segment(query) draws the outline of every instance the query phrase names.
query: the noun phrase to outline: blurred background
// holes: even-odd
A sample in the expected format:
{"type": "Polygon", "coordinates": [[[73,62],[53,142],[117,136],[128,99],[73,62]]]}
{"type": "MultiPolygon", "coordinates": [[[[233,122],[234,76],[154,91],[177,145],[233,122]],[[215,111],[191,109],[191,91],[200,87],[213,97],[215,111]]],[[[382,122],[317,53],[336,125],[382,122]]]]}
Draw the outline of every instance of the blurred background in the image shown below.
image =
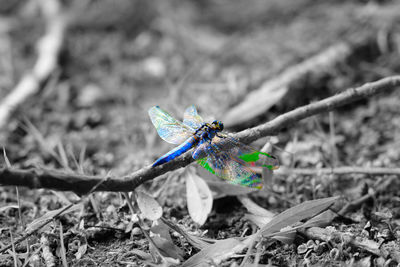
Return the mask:
{"type": "MultiPolygon", "coordinates": [[[[194,104],[206,120],[219,119],[225,123],[228,131],[234,132],[264,123],[292,109],[378,79],[400,72],[400,1],[388,0],[315,1],[309,0],[206,0],[202,1],[186,0],[155,1],[137,0],[58,1],[54,0],[6,0],[0,6],[0,143],[5,149],[12,166],[19,168],[38,166],[76,171],[97,175],[124,175],[149,164],[172,147],[159,138],[148,117],[147,109],[158,104],[180,120],[187,105],[194,104]]],[[[322,114],[283,130],[275,137],[258,141],[254,146],[260,148],[269,140],[282,166],[299,167],[366,166],[393,167],[400,158],[399,91],[379,98],[362,100],[344,107],[330,115],[322,114]],[[335,133],[333,143],[328,141],[333,125],[335,133]]],[[[276,180],[277,191],[286,193],[285,198],[298,202],[339,192],[344,193],[349,184],[329,184],[329,180],[311,182],[295,176],[276,180]]],[[[177,192],[185,191],[178,179],[159,201],[175,216],[183,218],[185,202],[177,192]]],[[[288,205],[270,195],[264,204],[281,208],[288,205]]],[[[36,203],[42,198],[34,191],[22,190],[22,195],[36,203]]]]}

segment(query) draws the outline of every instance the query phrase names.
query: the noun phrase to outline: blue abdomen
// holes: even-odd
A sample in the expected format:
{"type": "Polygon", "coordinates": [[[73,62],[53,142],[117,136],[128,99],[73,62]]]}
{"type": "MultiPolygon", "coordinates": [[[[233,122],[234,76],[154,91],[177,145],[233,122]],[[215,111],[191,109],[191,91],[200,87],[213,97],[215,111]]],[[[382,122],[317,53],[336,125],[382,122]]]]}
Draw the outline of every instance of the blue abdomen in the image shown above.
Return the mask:
{"type": "Polygon", "coordinates": [[[193,137],[188,138],[185,142],[180,145],[167,153],[155,161],[152,166],[154,167],[165,163],[170,161],[184,153],[193,147],[198,141],[198,140],[195,136],[191,136],[193,137]]]}

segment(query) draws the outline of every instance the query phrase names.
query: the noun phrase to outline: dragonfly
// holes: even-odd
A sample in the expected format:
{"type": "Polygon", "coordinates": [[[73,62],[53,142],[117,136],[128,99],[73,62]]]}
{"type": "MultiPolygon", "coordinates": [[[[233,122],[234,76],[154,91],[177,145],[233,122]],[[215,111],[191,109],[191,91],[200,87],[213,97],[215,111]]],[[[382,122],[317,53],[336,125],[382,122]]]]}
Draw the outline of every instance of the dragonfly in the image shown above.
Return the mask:
{"type": "Polygon", "coordinates": [[[195,106],[191,105],[184,112],[183,122],[178,121],[159,106],[154,106],[150,108],[148,112],[151,120],[159,135],[162,139],[169,143],[177,145],[176,147],[156,160],[152,165],[154,167],[170,161],[193,148],[192,156],[197,162],[200,165],[213,174],[223,179],[232,184],[261,189],[263,186],[262,177],[259,173],[263,167],[272,170],[279,168],[279,162],[277,158],[267,153],[258,151],[251,147],[240,142],[227,133],[223,132],[224,126],[222,122],[215,120],[211,123],[206,123],[198,113],[195,106]]]}

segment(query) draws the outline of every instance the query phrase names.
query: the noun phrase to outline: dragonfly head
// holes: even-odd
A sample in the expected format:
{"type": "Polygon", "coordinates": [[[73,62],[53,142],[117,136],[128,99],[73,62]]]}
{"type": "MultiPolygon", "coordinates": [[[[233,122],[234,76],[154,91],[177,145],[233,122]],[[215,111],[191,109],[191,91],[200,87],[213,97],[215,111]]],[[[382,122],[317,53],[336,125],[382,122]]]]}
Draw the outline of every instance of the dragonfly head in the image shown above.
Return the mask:
{"type": "Polygon", "coordinates": [[[223,123],[220,121],[216,121],[216,120],[212,122],[212,126],[213,126],[215,130],[222,131],[223,131],[224,127],[223,123]]]}

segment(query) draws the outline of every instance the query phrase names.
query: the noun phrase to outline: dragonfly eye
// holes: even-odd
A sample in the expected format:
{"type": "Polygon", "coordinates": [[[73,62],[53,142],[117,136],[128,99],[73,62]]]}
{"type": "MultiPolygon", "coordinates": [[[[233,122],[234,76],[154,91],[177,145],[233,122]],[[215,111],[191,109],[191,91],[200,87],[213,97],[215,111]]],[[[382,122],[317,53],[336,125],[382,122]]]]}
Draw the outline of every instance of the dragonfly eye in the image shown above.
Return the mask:
{"type": "Polygon", "coordinates": [[[216,121],[216,120],[212,122],[212,125],[217,129],[221,131],[224,129],[224,125],[223,124],[221,121],[216,121]]]}
{"type": "Polygon", "coordinates": [[[218,122],[219,126],[219,128],[222,132],[224,128],[224,127],[223,123],[220,121],[218,122]]]}

